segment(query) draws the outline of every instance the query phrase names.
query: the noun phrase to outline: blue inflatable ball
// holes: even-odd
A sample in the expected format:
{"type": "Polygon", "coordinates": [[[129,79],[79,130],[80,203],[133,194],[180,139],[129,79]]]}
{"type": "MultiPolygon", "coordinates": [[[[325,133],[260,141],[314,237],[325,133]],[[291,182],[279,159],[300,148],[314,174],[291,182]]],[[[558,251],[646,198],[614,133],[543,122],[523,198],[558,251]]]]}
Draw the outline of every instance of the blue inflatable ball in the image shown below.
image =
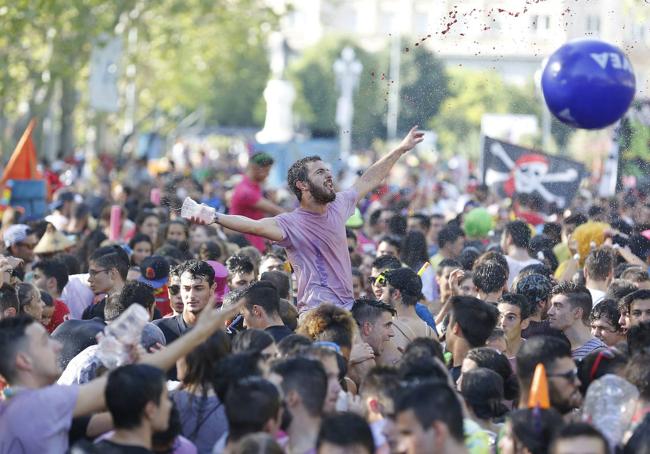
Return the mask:
{"type": "Polygon", "coordinates": [[[542,74],[541,81],[542,89],[546,103],[550,111],[561,121],[573,127],[587,129],[599,129],[615,123],[625,114],[635,94],[635,76],[631,63],[622,51],[609,43],[594,39],[579,39],[568,42],[557,50],[550,56],[542,74]]]}

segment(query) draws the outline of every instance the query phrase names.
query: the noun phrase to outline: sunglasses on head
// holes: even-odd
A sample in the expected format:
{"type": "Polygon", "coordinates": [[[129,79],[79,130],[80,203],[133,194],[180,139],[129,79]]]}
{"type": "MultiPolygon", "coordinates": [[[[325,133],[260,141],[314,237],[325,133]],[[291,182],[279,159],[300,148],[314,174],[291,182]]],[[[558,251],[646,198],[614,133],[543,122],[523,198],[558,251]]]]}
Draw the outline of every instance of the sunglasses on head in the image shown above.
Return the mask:
{"type": "Polygon", "coordinates": [[[170,285],[169,287],[168,285],[169,292],[173,295],[178,295],[180,292],[180,285],[170,285]]]}

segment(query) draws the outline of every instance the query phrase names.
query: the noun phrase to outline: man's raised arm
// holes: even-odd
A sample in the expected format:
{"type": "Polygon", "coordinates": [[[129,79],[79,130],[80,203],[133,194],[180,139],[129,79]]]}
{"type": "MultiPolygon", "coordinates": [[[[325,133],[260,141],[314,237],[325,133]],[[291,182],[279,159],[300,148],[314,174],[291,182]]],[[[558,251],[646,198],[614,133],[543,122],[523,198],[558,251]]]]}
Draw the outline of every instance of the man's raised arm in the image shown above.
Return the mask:
{"type": "MultiPolygon", "coordinates": [[[[273,217],[254,220],[244,216],[236,215],[227,215],[217,213],[214,222],[228,229],[241,233],[250,234],[266,238],[272,241],[280,241],[284,239],[284,235],[273,217]]],[[[203,225],[207,224],[199,219],[192,217],[189,221],[203,225]]]]}
{"type": "Polygon", "coordinates": [[[384,156],[366,170],[363,174],[356,182],[353,187],[357,192],[357,201],[361,200],[369,192],[378,186],[387,176],[391,169],[400,157],[414,147],[423,140],[424,133],[418,130],[418,126],[414,126],[405,137],[399,145],[399,146],[384,156]]]}
{"type": "MultiPolygon", "coordinates": [[[[140,362],[157,367],[165,371],[172,367],[178,359],[186,355],[209,338],[214,333],[220,329],[225,329],[225,321],[231,319],[240,309],[244,301],[242,300],[233,306],[229,306],[223,309],[211,307],[206,307],[201,313],[194,328],[181,337],[164,348],[140,359],[140,362]]],[[[73,413],[74,417],[89,415],[104,410],[106,406],[104,393],[107,381],[107,374],[79,387],[79,393],[73,413]]]]}

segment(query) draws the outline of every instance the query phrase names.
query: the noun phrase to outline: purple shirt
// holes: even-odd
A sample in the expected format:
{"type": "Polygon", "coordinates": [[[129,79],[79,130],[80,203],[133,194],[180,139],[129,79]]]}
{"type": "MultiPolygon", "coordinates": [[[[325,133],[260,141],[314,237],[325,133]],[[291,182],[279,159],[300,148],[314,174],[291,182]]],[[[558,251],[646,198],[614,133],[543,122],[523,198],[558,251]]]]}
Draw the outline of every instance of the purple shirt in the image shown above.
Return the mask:
{"type": "Polygon", "coordinates": [[[54,385],[43,388],[18,390],[16,395],[5,401],[0,402],[0,454],[59,454],[68,451],[68,432],[72,423],[73,411],[77,401],[79,390],[79,386],[65,386],[54,385]]]}
{"type": "Polygon", "coordinates": [[[352,288],[351,265],[345,229],[345,222],[354,213],[357,193],[353,188],[346,191],[337,193],[335,201],[328,203],[326,214],[318,214],[299,208],[289,213],[285,213],[275,217],[277,224],[283,233],[283,240],[277,243],[286,249],[289,260],[296,274],[298,282],[298,309],[300,313],[314,308],[323,303],[332,303],[350,310],[354,301],[352,288]]]}

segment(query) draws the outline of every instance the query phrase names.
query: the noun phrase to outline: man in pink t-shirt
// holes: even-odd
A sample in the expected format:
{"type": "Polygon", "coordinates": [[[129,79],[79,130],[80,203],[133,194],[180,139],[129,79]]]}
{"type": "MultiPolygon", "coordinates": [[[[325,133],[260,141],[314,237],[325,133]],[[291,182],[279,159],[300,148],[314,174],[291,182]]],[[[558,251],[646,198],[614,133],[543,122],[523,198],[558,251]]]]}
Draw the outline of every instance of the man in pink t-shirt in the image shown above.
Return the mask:
{"type": "Polygon", "coordinates": [[[358,201],[383,181],[399,158],[423,140],[423,134],[415,126],[397,147],[367,169],[351,188],[340,193],[335,192],[332,174],[328,166],[317,156],[310,156],[299,160],[292,165],[288,172],[288,185],[301,204],[296,210],[273,217],[256,220],[241,216],[217,214],[214,221],[226,228],[244,233],[257,235],[275,242],[286,248],[289,260],[296,274],[298,285],[298,308],[301,313],[325,303],[333,303],[348,309],[352,307],[353,299],[351,267],[344,222],[351,216],[358,201]]]}
{"type": "MultiPolygon", "coordinates": [[[[284,212],[283,209],[271,201],[264,197],[262,185],[267,178],[274,161],[267,153],[256,153],[249,159],[249,163],[240,183],[236,185],[233,191],[230,207],[230,214],[235,215],[240,215],[254,220],[258,220],[270,215],[271,216],[284,212]]],[[[246,239],[262,253],[265,251],[265,245],[264,238],[255,235],[245,234],[246,239]]]]}

